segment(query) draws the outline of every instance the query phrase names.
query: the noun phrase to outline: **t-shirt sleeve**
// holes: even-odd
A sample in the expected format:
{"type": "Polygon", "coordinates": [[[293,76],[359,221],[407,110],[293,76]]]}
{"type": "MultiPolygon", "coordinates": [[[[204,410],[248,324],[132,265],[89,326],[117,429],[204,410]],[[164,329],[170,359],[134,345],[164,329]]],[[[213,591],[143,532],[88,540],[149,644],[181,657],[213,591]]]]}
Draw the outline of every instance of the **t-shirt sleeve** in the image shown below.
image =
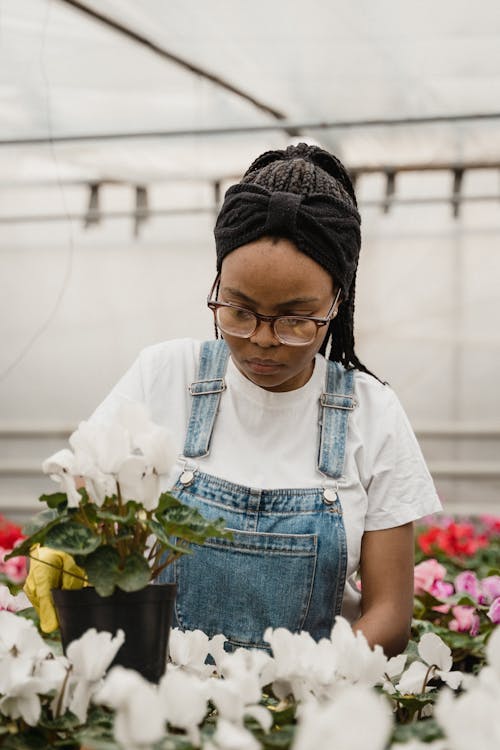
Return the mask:
{"type": "Polygon", "coordinates": [[[176,339],[150,346],[142,350],[137,358],[90,417],[91,420],[106,421],[113,418],[120,405],[127,401],[138,402],[144,404],[152,420],[181,432],[183,439],[186,419],[185,412],[189,404],[188,384],[193,380],[197,365],[200,342],[189,339],[176,339]]]}
{"type": "Polygon", "coordinates": [[[124,374],[101,403],[95,410],[89,419],[93,421],[105,422],[113,417],[121,404],[127,401],[146,403],[146,397],[143,373],[143,363],[144,353],[141,352],[129,369],[124,374]]]}
{"type": "Polygon", "coordinates": [[[372,474],[367,488],[368,498],[368,510],[365,521],[365,530],[376,530],[398,526],[415,520],[429,514],[441,511],[442,507],[424,458],[408,419],[397,397],[389,387],[385,385],[387,396],[384,418],[385,429],[382,434],[377,453],[373,458],[372,474]]]}

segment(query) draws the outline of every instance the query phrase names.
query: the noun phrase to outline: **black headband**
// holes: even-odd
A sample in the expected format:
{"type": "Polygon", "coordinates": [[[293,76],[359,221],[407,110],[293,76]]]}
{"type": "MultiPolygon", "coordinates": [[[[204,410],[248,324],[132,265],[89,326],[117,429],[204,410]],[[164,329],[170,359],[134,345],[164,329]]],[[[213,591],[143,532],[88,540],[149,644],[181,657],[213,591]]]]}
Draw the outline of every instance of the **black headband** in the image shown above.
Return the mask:
{"type": "Polygon", "coordinates": [[[260,185],[249,183],[240,183],[228,189],[214,229],[217,257],[217,268],[219,272],[225,256],[239,247],[265,236],[275,236],[288,238],[303,252],[327,270],[341,287],[345,297],[349,296],[349,290],[356,273],[361,241],[359,213],[353,205],[326,193],[315,193],[305,196],[292,192],[276,191],[272,192],[260,185]]]}

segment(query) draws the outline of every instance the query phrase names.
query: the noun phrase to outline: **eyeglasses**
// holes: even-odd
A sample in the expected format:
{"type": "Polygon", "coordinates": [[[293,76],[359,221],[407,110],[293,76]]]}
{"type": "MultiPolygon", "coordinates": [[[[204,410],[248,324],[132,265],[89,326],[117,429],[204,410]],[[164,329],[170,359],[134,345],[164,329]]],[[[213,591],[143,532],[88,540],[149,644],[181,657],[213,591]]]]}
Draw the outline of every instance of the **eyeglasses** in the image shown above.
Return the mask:
{"type": "Polygon", "coordinates": [[[218,274],[207,298],[207,305],[213,311],[216,324],[222,332],[240,338],[249,338],[255,333],[260,321],[271,323],[274,336],[282,343],[293,346],[302,346],[311,343],[316,336],[319,328],[328,324],[337,314],[336,306],[340,296],[340,288],[328,312],[326,317],[280,315],[276,316],[261,315],[250,310],[233,304],[211,299],[214,293],[220,278],[218,274]]]}

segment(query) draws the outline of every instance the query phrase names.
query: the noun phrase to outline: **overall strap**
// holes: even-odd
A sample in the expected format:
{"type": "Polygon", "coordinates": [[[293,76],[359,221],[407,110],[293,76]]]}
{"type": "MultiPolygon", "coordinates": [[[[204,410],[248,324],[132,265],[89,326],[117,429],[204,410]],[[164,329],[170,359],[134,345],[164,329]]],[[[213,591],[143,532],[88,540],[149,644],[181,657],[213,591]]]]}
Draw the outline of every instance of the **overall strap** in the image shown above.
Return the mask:
{"type": "Polygon", "coordinates": [[[226,386],[224,379],[229,353],[228,347],[222,339],[203,342],[201,346],[197,380],[188,387],[192,397],[192,404],[183,453],[187,457],[199,457],[207,455],[209,451],[210,442],[216,415],[219,405],[221,393],[225,390],[226,386]]]}
{"type": "Polygon", "coordinates": [[[354,371],[345,369],[343,365],[337,362],[327,360],[327,369],[325,391],[320,398],[320,429],[318,459],[318,471],[334,479],[339,479],[343,472],[349,413],[356,407],[357,403],[353,395],[354,389],[354,371]]]}

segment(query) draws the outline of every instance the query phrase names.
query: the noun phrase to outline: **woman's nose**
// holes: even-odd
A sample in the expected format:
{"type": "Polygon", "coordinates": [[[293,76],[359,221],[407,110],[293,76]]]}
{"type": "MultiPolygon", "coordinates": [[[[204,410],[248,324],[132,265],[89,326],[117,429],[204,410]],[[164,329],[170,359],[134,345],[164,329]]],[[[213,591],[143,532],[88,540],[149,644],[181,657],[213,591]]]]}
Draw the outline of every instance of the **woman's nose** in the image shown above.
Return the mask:
{"type": "Polygon", "coordinates": [[[266,321],[258,320],[256,329],[250,338],[250,341],[255,344],[264,348],[274,346],[280,345],[280,342],[275,335],[272,322],[266,321]]]}

